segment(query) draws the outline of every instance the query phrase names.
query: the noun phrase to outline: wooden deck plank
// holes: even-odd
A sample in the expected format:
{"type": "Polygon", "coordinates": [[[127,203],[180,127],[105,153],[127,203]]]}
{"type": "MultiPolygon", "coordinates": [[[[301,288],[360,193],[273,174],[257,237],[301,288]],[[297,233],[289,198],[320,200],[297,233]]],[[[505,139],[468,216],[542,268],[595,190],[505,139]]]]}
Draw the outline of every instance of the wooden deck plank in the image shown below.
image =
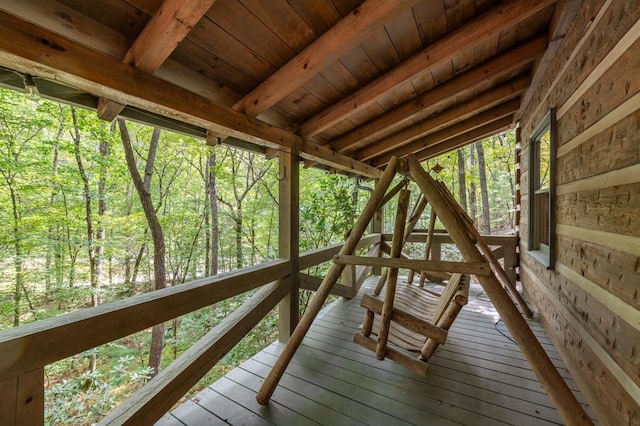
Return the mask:
{"type": "MultiPolygon", "coordinates": [[[[210,388],[206,388],[201,392],[192,400],[207,411],[214,414],[226,422],[227,419],[233,419],[234,423],[249,424],[260,426],[265,426],[273,424],[273,423],[256,414],[224,395],[210,388]]],[[[197,418],[193,421],[189,422],[183,417],[179,417],[174,411],[174,414],[187,424],[193,424],[197,418]]]]}
{"type": "MultiPolygon", "coordinates": [[[[382,381],[378,375],[371,377],[371,368],[358,368],[361,364],[353,363],[347,368],[348,360],[332,357],[328,353],[314,354],[307,352],[305,348],[301,348],[301,354],[293,363],[292,374],[313,374],[314,378],[323,375],[328,375],[339,380],[343,385],[327,389],[332,392],[349,393],[354,388],[353,394],[359,395],[379,409],[384,408],[385,412],[391,413],[394,408],[389,402],[397,402],[403,410],[394,415],[409,422],[421,418],[427,423],[429,419],[424,413],[435,408],[435,414],[461,423],[470,416],[476,415],[476,425],[485,424],[501,424],[500,420],[524,413],[538,418],[532,418],[531,422],[522,424],[540,425],[548,421],[552,423],[562,422],[555,409],[519,400],[464,384],[441,378],[429,381],[427,390],[422,383],[411,382],[400,376],[392,377],[386,376],[382,381]],[[438,395],[431,404],[425,402],[433,393],[438,395]],[[455,405],[455,410],[450,409],[455,405]]],[[[260,354],[260,358],[269,364],[266,354],[273,350],[272,358],[279,354],[279,350],[271,346],[260,354]]],[[[442,424],[443,420],[438,420],[438,424],[442,424]]]]}
{"type": "MultiPolygon", "coordinates": [[[[283,392],[276,391],[277,399],[272,399],[271,404],[267,407],[260,406],[256,401],[255,397],[259,383],[252,384],[245,381],[242,383],[232,380],[227,377],[224,377],[213,384],[209,386],[209,388],[233,400],[246,409],[275,424],[317,425],[318,423],[288,408],[279,402],[281,400],[287,402],[286,398],[279,398],[283,392]],[[251,388],[245,386],[250,384],[251,388]]],[[[238,424],[235,419],[228,418],[227,421],[231,424],[238,424]]],[[[237,381],[239,377],[235,377],[237,381]]],[[[196,422],[193,426],[197,426],[196,422]]]]}
{"type": "MultiPolygon", "coordinates": [[[[314,382],[330,393],[358,399],[357,403],[367,414],[367,418],[363,417],[360,419],[370,425],[373,421],[382,424],[398,424],[415,423],[420,421],[427,422],[436,422],[443,425],[457,424],[458,422],[451,421],[442,416],[437,413],[426,411],[406,401],[398,401],[384,396],[379,392],[369,389],[361,385],[371,378],[365,376],[355,375],[357,379],[349,375],[347,370],[340,371],[341,374],[331,374],[332,365],[325,362],[313,363],[318,359],[301,356],[295,359],[287,371],[299,378],[312,377],[314,382]],[[384,419],[391,415],[392,419],[384,419]],[[312,368],[313,364],[317,368],[312,368]]],[[[271,366],[279,354],[281,347],[271,347],[274,353],[263,351],[256,359],[266,365],[271,366]]],[[[377,380],[376,387],[383,388],[385,384],[377,380]]]]}
{"type": "Polygon", "coordinates": [[[184,426],[184,423],[181,422],[170,413],[166,413],[156,424],[158,426],[184,426]]]}
{"type": "Polygon", "coordinates": [[[169,423],[168,425],[174,424],[179,425],[189,425],[194,424],[216,426],[227,425],[227,423],[221,418],[204,408],[196,402],[196,397],[192,400],[189,400],[182,404],[171,413],[177,423],[169,423]]]}
{"type": "MultiPolygon", "coordinates": [[[[359,296],[351,300],[341,299],[321,311],[284,375],[269,405],[263,408],[255,400],[255,394],[283,347],[283,343],[275,342],[194,398],[196,402],[176,410],[160,424],[207,424],[183,413],[187,408],[202,414],[216,415],[230,424],[262,425],[269,424],[383,424],[387,425],[438,424],[498,425],[502,424],[543,425],[563,424],[562,419],[517,346],[513,342],[490,302],[482,300],[479,286],[472,286],[471,299],[451,328],[447,344],[441,347],[431,359],[428,377],[420,377],[391,361],[378,361],[373,353],[352,342],[352,336],[362,322],[364,311],[359,305],[359,296]]],[[[572,390],[576,388],[554,347],[548,340],[542,327],[536,320],[529,320],[532,329],[572,390]]],[[[377,280],[373,278],[366,282],[362,291],[370,293],[377,280]]],[[[577,400],[586,405],[580,393],[577,400]]]]}

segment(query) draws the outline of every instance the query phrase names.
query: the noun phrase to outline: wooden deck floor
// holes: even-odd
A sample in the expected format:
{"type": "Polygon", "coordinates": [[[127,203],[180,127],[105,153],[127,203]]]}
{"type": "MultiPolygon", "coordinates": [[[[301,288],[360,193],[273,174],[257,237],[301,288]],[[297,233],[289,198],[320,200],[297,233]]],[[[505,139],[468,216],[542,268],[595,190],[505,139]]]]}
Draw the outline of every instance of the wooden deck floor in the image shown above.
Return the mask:
{"type": "MultiPolygon", "coordinates": [[[[376,361],[374,354],[351,342],[352,336],[362,321],[363,313],[358,297],[350,301],[340,300],[326,309],[319,315],[282,379],[269,405],[265,407],[256,404],[255,394],[284,346],[278,342],[273,344],[162,418],[158,425],[305,425],[309,424],[338,425],[437,425],[464,424],[477,426],[506,424],[535,426],[564,423],[518,348],[510,339],[509,333],[479,285],[472,285],[469,304],[463,309],[450,331],[447,344],[440,347],[432,359],[428,375],[425,379],[389,361],[376,361]]],[[[572,389],[577,389],[540,324],[532,319],[529,324],[572,389]]],[[[373,280],[368,280],[362,291],[370,291],[373,280]]],[[[576,392],[579,400],[584,404],[584,399],[576,392]]]]}

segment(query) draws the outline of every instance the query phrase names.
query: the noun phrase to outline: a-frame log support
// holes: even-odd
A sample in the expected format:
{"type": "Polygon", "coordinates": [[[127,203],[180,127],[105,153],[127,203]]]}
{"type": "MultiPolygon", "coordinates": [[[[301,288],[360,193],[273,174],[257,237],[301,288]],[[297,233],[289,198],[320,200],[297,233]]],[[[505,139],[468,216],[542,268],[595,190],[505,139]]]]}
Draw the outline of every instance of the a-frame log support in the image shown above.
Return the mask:
{"type": "MultiPolygon", "coordinates": [[[[592,423],[583,408],[571,392],[511,299],[496,277],[492,276],[477,276],[485,292],[491,300],[510,332],[512,336],[528,360],[531,366],[568,425],[587,425],[592,423]]],[[[427,197],[432,207],[462,254],[466,261],[473,262],[485,262],[484,258],[470,237],[467,229],[460,221],[460,215],[451,208],[448,200],[431,177],[422,167],[415,157],[410,156],[408,160],[410,175],[427,197]]]]}
{"type": "MultiPolygon", "coordinates": [[[[283,374],[313,322],[345,267],[346,266],[333,263],[313,298],[292,334],[280,356],[267,376],[256,396],[258,404],[266,405],[270,399],[283,374]]],[[[374,215],[395,175],[397,159],[393,158],[384,172],[358,220],[351,231],[339,254],[353,254],[360,239],[374,215]]]]}

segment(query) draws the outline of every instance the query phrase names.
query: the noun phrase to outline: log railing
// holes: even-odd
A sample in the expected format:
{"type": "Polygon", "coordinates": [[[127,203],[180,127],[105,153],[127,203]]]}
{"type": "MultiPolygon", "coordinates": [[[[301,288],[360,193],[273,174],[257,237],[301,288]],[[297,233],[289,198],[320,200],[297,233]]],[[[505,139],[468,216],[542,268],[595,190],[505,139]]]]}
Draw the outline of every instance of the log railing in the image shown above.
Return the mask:
{"type": "MultiPolygon", "coordinates": [[[[372,269],[370,266],[360,266],[350,265],[344,269],[342,276],[342,283],[338,283],[332,289],[330,293],[347,298],[353,298],[359,292],[360,288],[372,269]]],[[[334,256],[338,254],[343,244],[337,244],[308,252],[300,256],[299,261],[300,270],[304,270],[317,265],[334,260],[334,256]]],[[[370,248],[365,256],[379,256],[380,250],[381,234],[373,234],[364,237],[360,240],[356,248],[370,248]]],[[[323,279],[304,273],[300,273],[300,288],[310,290],[316,291],[323,279]]]]}
{"type": "MultiPolygon", "coordinates": [[[[151,424],[165,413],[236,344],[289,293],[291,261],[281,259],[151,292],[10,329],[0,331],[0,425],[44,424],[44,366],[124,337],[152,326],[257,288],[262,288],[172,363],[108,415],[100,424],[151,424]]],[[[299,258],[300,271],[330,260],[343,245],[336,245],[302,254],[299,258]]],[[[350,298],[356,294],[369,269],[350,270],[354,278],[336,292],[350,298]]],[[[376,247],[380,246],[381,234],[361,238],[358,248],[370,247],[369,255],[376,255],[376,247]]]]}

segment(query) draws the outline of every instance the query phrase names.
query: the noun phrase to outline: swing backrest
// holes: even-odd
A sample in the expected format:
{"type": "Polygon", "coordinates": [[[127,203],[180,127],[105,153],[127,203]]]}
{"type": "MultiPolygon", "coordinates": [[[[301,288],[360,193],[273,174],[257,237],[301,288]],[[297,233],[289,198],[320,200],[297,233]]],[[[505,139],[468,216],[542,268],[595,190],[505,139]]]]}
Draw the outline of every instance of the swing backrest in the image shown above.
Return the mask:
{"type": "Polygon", "coordinates": [[[469,281],[468,276],[458,273],[453,273],[443,291],[431,321],[434,325],[438,323],[449,305],[453,300],[461,306],[465,305],[468,301],[469,281]]]}

